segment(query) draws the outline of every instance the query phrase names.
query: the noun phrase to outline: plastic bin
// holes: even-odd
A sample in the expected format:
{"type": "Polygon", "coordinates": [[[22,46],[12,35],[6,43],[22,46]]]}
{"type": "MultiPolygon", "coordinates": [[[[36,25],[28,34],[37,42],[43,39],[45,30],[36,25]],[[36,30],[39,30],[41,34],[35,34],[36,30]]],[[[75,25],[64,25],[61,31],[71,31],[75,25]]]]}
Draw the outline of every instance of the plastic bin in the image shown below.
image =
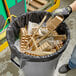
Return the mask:
{"type": "Polygon", "coordinates": [[[52,15],[51,13],[42,11],[34,11],[36,12],[32,12],[26,13],[17,18],[11,23],[10,24],[10,25],[7,29],[7,40],[9,44],[11,51],[11,60],[19,67],[23,69],[24,73],[25,76],[53,76],[53,74],[55,70],[59,59],[62,53],[66,48],[69,42],[70,38],[70,34],[68,26],[63,22],[61,23],[57,29],[56,29],[59,34],[66,34],[67,38],[67,39],[68,40],[64,41],[64,45],[63,46],[60,50],[53,54],[45,56],[32,56],[25,54],[22,53],[18,51],[18,50],[14,45],[14,44],[16,40],[19,36],[20,29],[21,27],[25,27],[26,24],[27,26],[29,21],[33,22],[40,23],[40,22],[46,13],[48,15],[47,19],[44,21],[46,22],[48,18],[52,15]],[[15,61],[14,60],[14,59],[16,56],[19,60],[20,64],[19,64],[15,61]]]}

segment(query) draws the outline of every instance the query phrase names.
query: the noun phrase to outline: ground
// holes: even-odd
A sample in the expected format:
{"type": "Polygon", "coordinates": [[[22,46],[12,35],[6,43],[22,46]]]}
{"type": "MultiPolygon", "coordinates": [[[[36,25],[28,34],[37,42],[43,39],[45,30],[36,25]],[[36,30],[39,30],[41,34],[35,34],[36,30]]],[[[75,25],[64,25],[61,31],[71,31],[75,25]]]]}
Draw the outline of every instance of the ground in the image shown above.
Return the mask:
{"type": "MultiPolygon", "coordinates": [[[[66,21],[65,21],[69,28],[70,29],[71,37],[69,44],[67,48],[63,54],[62,54],[61,58],[60,58],[56,69],[55,74],[54,76],[76,76],[76,70],[73,70],[69,72],[66,74],[60,74],[58,73],[58,69],[61,65],[66,64],[67,64],[71,56],[71,54],[76,43],[75,40],[76,42],[75,38],[76,40],[76,12],[73,12],[69,17],[69,19],[68,17],[66,21]]],[[[9,47],[7,48],[2,52],[0,54],[0,76],[23,76],[23,74],[22,70],[18,68],[11,62],[10,57],[10,53],[11,55],[9,47]]],[[[74,1],[75,0],[61,0],[61,3],[60,8],[68,6],[68,5],[74,1]]]]}

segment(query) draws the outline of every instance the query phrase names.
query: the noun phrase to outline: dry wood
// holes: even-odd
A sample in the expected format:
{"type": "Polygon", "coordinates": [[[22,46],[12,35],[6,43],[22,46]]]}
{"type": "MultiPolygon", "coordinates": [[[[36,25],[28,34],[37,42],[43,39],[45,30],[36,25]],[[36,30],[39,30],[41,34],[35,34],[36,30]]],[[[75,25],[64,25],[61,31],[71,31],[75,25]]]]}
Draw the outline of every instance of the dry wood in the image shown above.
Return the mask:
{"type": "Polygon", "coordinates": [[[60,49],[58,45],[55,46],[57,51],[60,49]]]}
{"type": "Polygon", "coordinates": [[[58,34],[55,29],[53,32],[53,35],[58,35],[58,34]]]}
{"type": "Polygon", "coordinates": [[[53,49],[48,52],[44,51],[36,51],[26,52],[25,50],[25,54],[35,56],[43,56],[52,54],[56,52],[56,49],[53,49]]]}
{"type": "Polygon", "coordinates": [[[56,52],[56,49],[51,49],[50,51],[54,53],[56,52]]]}
{"type": "Polygon", "coordinates": [[[49,34],[52,34],[53,31],[52,30],[50,31],[37,41],[37,44],[47,37],[48,37],[49,34]]]}
{"type": "Polygon", "coordinates": [[[54,53],[56,52],[50,52],[52,51],[48,52],[45,52],[33,51],[31,53],[24,51],[26,52],[22,52],[28,55],[37,56],[42,56],[49,55],[54,53]]]}
{"type": "MultiPolygon", "coordinates": [[[[44,22],[47,16],[44,16],[44,17],[41,22],[38,29],[36,30],[32,36],[33,38],[35,35],[38,31],[44,22]]],[[[26,47],[27,48],[31,41],[31,38],[26,47]]]]}
{"type": "Polygon", "coordinates": [[[20,28],[21,37],[22,36],[24,36],[28,33],[27,32],[26,28],[22,27],[24,28],[20,28]]]}
{"type": "Polygon", "coordinates": [[[49,3],[47,0],[32,0],[34,1],[30,1],[27,9],[29,11],[34,11],[32,10],[36,11],[39,10],[37,11],[45,10],[49,7],[51,6],[49,5],[53,5],[52,4],[51,0],[49,3]],[[31,6],[30,8],[28,7],[31,6]],[[33,10],[33,8],[34,8],[34,9],[33,10]]]}
{"type": "Polygon", "coordinates": [[[29,4],[39,9],[40,8],[43,6],[41,4],[34,1],[31,1],[29,4]]]}
{"type": "Polygon", "coordinates": [[[36,48],[38,48],[37,44],[34,38],[32,36],[31,39],[32,39],[34,44],[36,48]]]}
{"type": "Polygon", "coordinates": [[[54,52],[50,52],[52,51],[48,52],[46,52],[42,51],[44,52],[34,51],[33,54],[35,55],[42,56],[49,55],[53,53],[56,53],[54,52]]]}
{"type": "Polygon", "coordinates": [[[44,51],[49,49],[49,51],[52,47],[51,46],[48,42],[44,42],[43,44],[36,49],[36,51],[44,51]]]}
{"type": "Polygon", "coordinates": [[[50,30],[55,30],[63,20],[63,18],[59,16],[56,16],[56,17],[52,19],[50,17],[46,23],[47,28],[50,30]]]}
{"type": "Polygon", "coordinates": [[[37,9],[32,7],[30,4],[27,9],[30,11],[36,11],[37,9]]]}
{"type": "Polygon", "coordinates": [[[27,49],[25,49],[27,42],[28,44],[28,40],[30,40],[30,35],[27,34],[27,31],[25,27],[24,27],[20,29],[20,48],[22,52],[27,49]]]}
{"type": "Polygon", "coordinates": [[[46,27],[49,23],[53,18],[51,17],[47,20],[46,25],[46,27]]]}
{"type": "Polygon", "coordinates": [[[66,35],[53,35],[53,38],[56,40],[66,40],[66,35]]]}
{"type": "Polygon", "coordinates": [[[47,1],[45,0],[33,0],[45,5],[46,3],[47,5],[47,1]]]}
{"type": "Polygon", "coordinates": [[[42,32],[43,31],[47,28],[48,28],[48,32],[47,33],[45,32],[44,36],[41,37],[42,36],[40,36],[41,38],[37,41],[36,40],[35,41],[36,37],[34,37],[39,35],[38,33],[37,35],[38,31],[42,25],[45,20],[47,16],[44,16],[44,17],[41,22],[39,26],[38,27],[38,28],[33,29],[35,30],[31,29],[33,30],[33,35],[29,35],[27,34],[27,30],[25,29],[24,31],[22,28],[21,35],[22,33],[21,38],[22,36],[21,41],[21,50],[24,50],[21,52],[28,54],[29,55],[38,56],[42,56],[51,54],[56,52],[56,50],[59,50],[62,46],[62,41],[61,40],[65,40],[66,39],[66,35],[58,35],[58,34],[55,29],[56,29],[63,20],[63,18],[62,18],[58,16],[57,16],[54,18],[53,19],[50,17],[46,24],[48,26],[45,28],[43,28],[42,32]],[[38,45],[41,41],[47,37],[49,37],[49,35],[55,39],[53,40],[60,40],[60,41],[58,45],[57,43],[54,48],[50,45],[52,44],[49,44],[47,41],[43,43],[43,44],[38,47],[38,45]],[[33,51],[26,51],[26,49],[29,49],[32,45],[32,50],[35,50],[33,51]]]}
{"type": "MultiPolygon", "coordinates": [[[[39,28],[32,28],[32,34],[34,34],[34,32],[39,28]]],[[[39,32],[37,32],[36,35],[39,35],[39,32]]]]}
{"type": "Polygon", "coordinates": [[[25,42],[26,44],[25,40],[25,36],[27,33],[26,29],[25,28],[21,28],[20,31],[20,44],[21,42],[20,46],[21,45],[20,49],[21,49],[22,52],[24,47],[25,49],[25,42]]]}
{"type": "Polygon", "coordinates": [[[44,22],[47,16],[44,16],[44,17],[41,22],[38,28],[34,33],[33,36],[35,36],[35,35],[38,31],[44,22]]]}

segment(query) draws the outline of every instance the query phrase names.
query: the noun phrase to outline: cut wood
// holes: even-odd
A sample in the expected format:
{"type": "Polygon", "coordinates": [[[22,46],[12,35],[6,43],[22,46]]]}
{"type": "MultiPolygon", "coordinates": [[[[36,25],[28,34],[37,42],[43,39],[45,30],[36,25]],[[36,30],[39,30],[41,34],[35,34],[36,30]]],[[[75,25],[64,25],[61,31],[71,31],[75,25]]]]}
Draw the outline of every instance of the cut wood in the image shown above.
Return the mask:
{"type": "Polygon", "coordinates": [[[36,1],[44,5],[48,3],[48,1],[44,0],[33,0],[36,1]]]}
{"type": "Polygon", "coordinates": [[[42,56],[49,55],[55,53],[54,51],[47,52],[43,51],[44,52],[40,51],[36,51],[26,52],[27,51],[23,52],[28,55],[37,56],[42,56]]]}
{"type": "MultiPolygon", "coordinates": [[[[41,22],[38,29],[36,30],[32,36],[33,38],[35,35],[38,31],[44,22],[47,16],[44,16],[44,17],[41,22]]],[[[31,38],[26,47],[27,48],[31,41],[31,38]]]]}
{"type": "Polygon", "coordinates": [[[56,49],[53,49],[48,52],[46,51],[30,51],[32,52],[26,51],[24,52],[25,54],[35,56],[43,56],[52,54],[56,52],[56,49]]]}
{"type": "Polygon", "coordinates": [[[52,37],[56,40],[66,40],[66,35],[55,35],[52,37]]]}
{"type": "Polygon", "coordinates": [[[58,45],[55,46],[57,51],[60,49],[58,45]]]}
{"type": "Polygon", "coordinates": [[[29,4],[39,9],[40,8],[43,6],[41,4],[34,1],[31,1],[29,4]]]}
{"type": "Polygon", "coordinates": [[[50,30],[55,30],[63,20],[63,18],[59,16],[56,16],[56,17],[52,19],[50,17],[46,23],[46,25],[49,31],[50,30]]]}
{"type": "Polygon", "coordinates": [[[37,56],[41,56],[48,55],[54,53],[60,49],[63,45],[62,39],[63,40],[67,39],[66,38],[66,35],[58,35],[58,34],[55,29],[56,29],[63,20],[63,18],[59,16],[57,16],[54,18],[50,17],[46,23],[46,27],[42,28],[44,27],[41,27],[45,20],[47,16],[44,16],[44,17],[38,26],[34,28],[32,28],[31,33],[31,35],[29,35],[27,34],[27,30],[23,28],[21,32],[21,49],[22,51],[20,52],[25,53],[29,55],[37,56]],[[48,37],[49,38],[45,40],[44,39],[48,37]],[[42,35],[40,35],[41,32],[42,35]],[[54,46],[52,46],[53,43],[54,46]],[[39,37],[41,38],[36,38],[39,37]],[[42,41],[43,39],[43,42],[40,41],[42,41]],[[51,40],[53,41],[48,41],[51,40]],[[53,36],[53,40],[52,38],[53,36]]]}
{"type": "Polygon", "coordinates": [[[32,7],[30,4],[27,9],[30,11],[36,11],[37,9],[32,7]]]}
{"type": "Polygon", "coordinates": [[[25,49],[27,42],[28,44],[28,40],[30,40],[30,35],[27,34],[27,31],[25,27],[21,28],[20,29],[20,50],[23,51],[27,49],[25,49]]]}
{"type": "Polygon", "coordinates": [[[36,51],[44,51],[48,49],[49,50],[52,48],[50,44],[47,42],[45,42],[37,48],[36,51]]]}
{"type": "Polygon", "coordinates": [[[38,48],[37,44],[34,38],[32,36],[31,39],[32,39],[34,44],[36,48],[38,48]]]}
{"type": "Polygon", "coordinates": [[[27,33],[27,31],[25,27],[21,28],[20,27],[20,32],[21,36],[25,36],[27,33]]]}
{"type": "MultiPolygon", "coordinates": [[[[50,31],[37,41],[37,44],[47,37],[48,37],[49,34],[53,34],[52,33],[53,31],[52,30],[50,31]]],[[[53,35],[51,35],[51,36],[52,36],[53,35]]]]}

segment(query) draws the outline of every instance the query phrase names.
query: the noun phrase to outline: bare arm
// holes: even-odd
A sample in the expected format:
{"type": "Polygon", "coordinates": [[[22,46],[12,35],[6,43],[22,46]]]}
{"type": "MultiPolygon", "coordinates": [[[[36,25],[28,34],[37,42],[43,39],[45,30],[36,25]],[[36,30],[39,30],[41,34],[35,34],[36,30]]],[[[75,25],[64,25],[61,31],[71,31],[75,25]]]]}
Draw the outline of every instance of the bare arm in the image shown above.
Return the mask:
{"type": "Polygon", "coordinates": [[[76,1],[75,1],[71,4],[70,3],[70,7],[72,8],[72,11],[76,11],[76,1]]]}

